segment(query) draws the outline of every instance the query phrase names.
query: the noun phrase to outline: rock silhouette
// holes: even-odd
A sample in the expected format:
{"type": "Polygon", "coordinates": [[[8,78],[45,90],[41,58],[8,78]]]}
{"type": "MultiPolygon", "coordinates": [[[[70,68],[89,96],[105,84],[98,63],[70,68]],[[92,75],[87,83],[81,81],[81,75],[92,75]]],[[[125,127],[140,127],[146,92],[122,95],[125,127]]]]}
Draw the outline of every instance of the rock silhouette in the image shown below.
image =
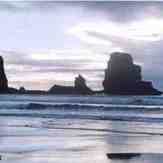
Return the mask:
{"type": "Polygon", "coordinates": [[[51,89],[50,87],[49,93],[52,94],[91,94],[94,92],[88,87],[87,87],[85,79],[80,75],[79,74],[77,78],[76,76],[74,83],[74,86],[68,86],[54,85],[51,89]]]}
{"type": "Polygon", "coordinates": [[[4,69],[4,64],[2,56],[0,56],[0,92],[3,92],[7,90],[8,88],[8,82],[4,69]]]}
{"type": "Polygon", "coordinates": [[[142,95],[149,94],[161,94],[161,92],[160,92],[154,88],[153,87],[152,82],[146,81],[142,81],[141,68],[140,66],[134,64],[133,61],[133,60],[130,54],[118,52],[115,52],[111,54],[110,59],[108,63],[107,69],[105,71],[105,78],[103,82],[104,90],[105,93],[116,94],[138,94],[142,95]]]}
{"type": "Polygon", "coordinates": [[[39,90],[28,90],[23,87],[20,87],[18,91],[16,92],[19,94],[35,94],[38,95],[36,94],[42,95],[47,94],[47,91],[39,90]]]}
{"type": "Polygon", "coordinates": [[[91,94],[92,92],[92,90],[86,85],[86,81],[82,75],[81,77],[80,73],[77,78],[76,76],[74,83],[76,91],[81,94],[91,94]]]}
{"type": "Polygon", "coordinates": [[[26,93],[26,89],[24,87],[20,87],[19,89],[19,93],[25,94],[26,93]]]}
{"type": "Polygon", "coordinates": [[[93,91],[87,86],[86,81],[83,76],[79,74],[75,79],[74,82],[74,86],[67,86],[55,85],[48,90],[49,91],[35,90],[27,90],[23,87],[22,87],[18,90],[15,88],[8,87],[8,81],[5,72],[4,68],[4,64],[2,56],[0,56],[0,93],[19,94],[42,94],[40,95],[49,94],[85,94],[83,95],[92,94],[98,94],[105,93],[109,94],[126,95],[159,95],[163,93],[159,91],[153,87],[152,82],[148,81],[143,81],[142,78],[141,71],[141,67],[138,65],[134,64],[131,55],[126,53],[115,52],[113,53],[112,53],[107,67],[105,71],[105,78],[103,82],[104,90],[100,91],[93,91]]]}
{"type": "Polygon", "coordinates": [[[74,87],[72,86],[67,86],[59,85],[55,85],[53,86],[49,89],[48,93],[53,94],[75,94],[76,93],[74,87]]]}

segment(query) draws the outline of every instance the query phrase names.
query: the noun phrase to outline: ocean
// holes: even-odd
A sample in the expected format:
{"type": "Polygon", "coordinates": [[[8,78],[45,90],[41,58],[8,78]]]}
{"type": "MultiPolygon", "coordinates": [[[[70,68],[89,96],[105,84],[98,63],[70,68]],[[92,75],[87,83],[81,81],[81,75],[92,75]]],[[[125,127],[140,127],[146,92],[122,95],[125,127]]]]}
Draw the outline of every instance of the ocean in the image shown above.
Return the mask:
{"type": "Polygon", "coordinates": [[[76,95],[78,96],[59,95],[55,96],[21,95],[0,95],[0,149],[1,163],[132,163],[163,163],[163,96],[82,96],[76,95]],[[112,159],[107,157],[107,153],[139,153],[139,156],[128,159],[112,159]]]}

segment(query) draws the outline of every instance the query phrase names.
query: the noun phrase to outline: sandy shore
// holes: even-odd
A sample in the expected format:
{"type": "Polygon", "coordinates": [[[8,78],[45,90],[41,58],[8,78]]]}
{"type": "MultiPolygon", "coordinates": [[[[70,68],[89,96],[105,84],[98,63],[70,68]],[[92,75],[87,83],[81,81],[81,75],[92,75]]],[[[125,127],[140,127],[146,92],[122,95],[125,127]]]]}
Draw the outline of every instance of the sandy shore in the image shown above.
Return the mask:
{"type": "MultiPolygon", "coordinates": [[[[0,138],[0,154],[2,157],[1,163],[6,163],[66,163],[70,163],[74,162],[79,163],[87,163],[91,162],[98,163],[112,163],[116,162],[121,163],[126,162],[126,160],[120,159],[109,159],[106,155],[107,153],[128,152],[138,152],[142,154],[138,157],[134,157],[127,160],[128,163],[154,163],[152,162],[163,163],[163,156],[160,151],[163,151],[163,137],[158,135],[138,134],[133,134],[132,131],[138,130],[134,125],[127,126],[127,122],[123,122],[100,121],[96,122],[91,120],[67,120],[62,119],[58,120],[35,118],[1,117],[0,122],[0,131],[1,129],[0,138]],[[130,130],[131,132],[126,132],[120,133],[115,132],[114,133],[115,129],[126,130],[130,130]],[[105,129],[114,129],[113,132],[109,132],[105,129]]],[[[143,124],[140,123],[136,125],[141,129],[143,129],[143,124]]]]}

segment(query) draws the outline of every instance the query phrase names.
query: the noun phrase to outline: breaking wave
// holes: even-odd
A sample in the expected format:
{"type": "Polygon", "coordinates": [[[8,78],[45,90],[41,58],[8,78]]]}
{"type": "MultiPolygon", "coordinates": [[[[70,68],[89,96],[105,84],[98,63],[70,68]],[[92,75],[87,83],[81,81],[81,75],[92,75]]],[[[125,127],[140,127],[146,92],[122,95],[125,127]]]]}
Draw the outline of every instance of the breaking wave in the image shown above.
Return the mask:
{"type": "Polygon", "coordinates": [[[136,105],[127,105],[99,104],[77,104],[63,103],[53,104],[33,103],[29,103],[27,104],[22,104],[10,105],[6,107],[0,107],[0,116],[6,116],[27,117],[36,117],[45,118],[66,119],[79,119],[100,120],[121,121],[147,122],[152,122],[163,123],[163,106],[158,106],[152,105],[154,106],[136,105]],[[150,115],[152,114],[153,116],[150,115]]]}
{"type": "Polygon", "coordinates": [[[124,111],[130,111],[134,109],[136,112],[137,110],[144,111],[163,111],[163,105],[127,105],[109,104],[89,104],[71,103],[62,103],[50,104],[34,103],[31,103],[27,104],[20,104],[13,106],[7,106],[7,108],[13,109],[30,110],[35,110],[58,109],[63,110],[61,109],[68,110],[88,110],[96,110],[111,111],[124,111]]]}
{"type": "Polygon", "coordinates": [[[136,116],[118,116],[112,115],[114,116],[105,115],[107,116],[101,115],[86,115],[72,114],[52,114],[44,113],[46,114],[38,113],[0,113],[0,116],[8,116],[25,117],[32,117],[47,118],[64,119],[80,119],[97,120],[102,120],[119,121],[125,121],[142,122],[148,122],[163,123],[163,118],[158,118],[146,117],[140,116],[142,117],[136,116]]]}

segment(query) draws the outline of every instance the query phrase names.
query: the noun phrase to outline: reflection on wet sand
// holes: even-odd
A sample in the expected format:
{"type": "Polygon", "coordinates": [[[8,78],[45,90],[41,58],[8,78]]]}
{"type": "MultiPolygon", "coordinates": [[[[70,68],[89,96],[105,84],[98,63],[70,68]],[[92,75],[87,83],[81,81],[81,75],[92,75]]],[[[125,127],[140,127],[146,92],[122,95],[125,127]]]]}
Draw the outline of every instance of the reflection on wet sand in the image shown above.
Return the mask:
{"type": "Polygon", "coordinates": [[[121,159],[119,160],[123,159],[121,160],[126,159],[132,159],[132,158],[141,156],[141,154],[139,153],[108,153],[106,154],[109,159],[121,159]]]}

